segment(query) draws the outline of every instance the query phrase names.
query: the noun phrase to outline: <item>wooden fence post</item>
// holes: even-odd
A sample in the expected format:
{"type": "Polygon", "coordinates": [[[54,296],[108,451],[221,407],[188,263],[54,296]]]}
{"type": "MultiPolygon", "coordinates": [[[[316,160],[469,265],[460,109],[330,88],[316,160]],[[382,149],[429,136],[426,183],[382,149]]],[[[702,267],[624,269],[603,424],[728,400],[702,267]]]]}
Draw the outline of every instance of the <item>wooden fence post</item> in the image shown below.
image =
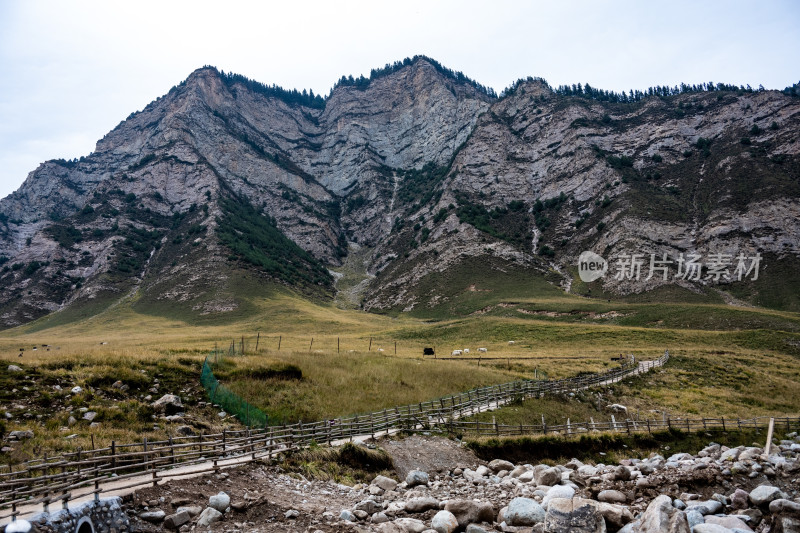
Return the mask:
{"type": "Polygon", "coordinates": [[[99,495],[100,491],[99,484],[99,465],[95,463],[95,470],[94,479],[95,477],[94,483],[95,487],[94,492],[94,501],[97,502],[99,501],[99,495]]]}
{"type": "Polygon", "coordinates": [[[279,336],[278,349],[277,347],[278,351],[280,351],[281,347],[282,336],[279,336]]]}
{"type": "Polygon", "coordinates": [[[257,339],[254,352],[258,353],[258,349],[260,338],[260,330],[257,334],[257,339]]]}
{"type": "Polygon", "coordinates": [[[770,418],[767,437],[766,445],[764,450],[764,454],[768,457],[770,453],[770,451],[772,444],[772,440],[775,418],[770,418]]]}

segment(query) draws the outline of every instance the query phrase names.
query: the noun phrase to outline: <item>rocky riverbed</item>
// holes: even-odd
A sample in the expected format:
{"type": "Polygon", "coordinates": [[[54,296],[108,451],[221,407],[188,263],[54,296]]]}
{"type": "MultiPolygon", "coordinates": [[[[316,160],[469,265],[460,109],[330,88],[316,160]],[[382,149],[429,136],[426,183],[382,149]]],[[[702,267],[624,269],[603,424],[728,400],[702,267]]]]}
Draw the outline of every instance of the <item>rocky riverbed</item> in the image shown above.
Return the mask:
{"type": "MultiPolygon", "coordinates": [[[[471,464],[440,465],[439,469],[409,470],[404,477],[377,476],[369,483],[351,487],[327,481],[312,481],[263,463],[217,475],[173,482],[165,486],[145,489],[126,499],[133,527],[150,532],[169,530],[231,532],[236,531],[259,532],[296,531],[308,532],[449,533],[516,532],[731,533],[754,532],[784,533],[800,531],[800,437],[791,432],[773,445],[768,456],[760,446],[729,448],[712,443],[695,455],[684,453],[668,456],[654,454],[646,459],[625,459],[616,464],[585,464],[575,459],[563,464],[516,464],[500,459],[486,463],[475,458],[471,464]]],[[[443,442],[428,438],[431,452],[443,442]]]]}

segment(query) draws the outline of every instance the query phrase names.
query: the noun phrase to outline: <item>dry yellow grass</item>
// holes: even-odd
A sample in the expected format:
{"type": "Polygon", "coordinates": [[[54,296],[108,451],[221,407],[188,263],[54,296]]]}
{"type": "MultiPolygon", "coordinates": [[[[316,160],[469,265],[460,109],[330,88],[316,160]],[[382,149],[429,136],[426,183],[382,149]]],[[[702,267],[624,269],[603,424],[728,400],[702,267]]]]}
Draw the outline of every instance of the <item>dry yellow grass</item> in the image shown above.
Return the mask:
{"type": "MultiPolygon", "coordinates": [[[[37,374],[24,385],[36,390],[56,379],[80,385],[95,377],[127,369],[145,370],[151,378],[160,373],[180,386],[198,386],[201,361],[215,348],[226,351],[233,340],[239,352],[243,336],[247,357],[234,359],[233,365],[256,368],[282,361],[300,366],[305,380],[298,382],[252,380],[241,374],[225,383],[278,417],[311,419],[332,417],[422,401],[486,384],[533,377],[534,369],[556,378],[609,369],[612,357],[632,352],[639,359],[656,359],[667,347],[675,357],[664,371],[615,387],[614,398],[641,412],[657,409],[696,415],[748,416],[799,412],[800,402],[800,318],[795,314],[757,309],[745,310],[721,306],[681,304],[662,305],[591,301],[568,296],[543,300],[525,299],[484,314],[428,322],[406,316],[382,316],[311,302],[288,293],[279,293],[251,302],[259,310],[247,319],[225,324],[189,324],[180,320],[137,313],[123,304],[87,320],[45,328],[41,322],[0,333],[0,361],[4,361],[2,379],[11,379],[5,371],[6,364],[18,364],[37,374]],[[459,348],[488,349],[487,358],[480,361],[422,360],[422,348],[434,345],[440,356],[459,348]],[[611,310],[621,317],[609,320],[591,318],[587,313],[607,313],[611,310]],[[530,313],[546,309],[552,316],[530,313]],[[254,353],[257,333],[259,353],[254,353]]],[[[172,429],[163,423],[157,431],[140,410],[146,390],[126,400],[125,415],[92,429],[97,444],[163,436],[172,429]]],[[[38,450],[71,448],[88,443],[89,428],[81,423],[68,431],[79,435],[68,443],[64,439],[65,412],[58,411],[48,420],[15,418],[6,426],[39,428],[38,450]]],[[[211,430],[220,427],[212,410],[191,407],[191,412],[211,430]]],[[[113,396],[87,398],[83,407],[108,409],[113,396]]],[[[513,417],[538,418],[536,404],[513,417]]],[[[19,386],[12,398],[22,398],[28,393],[19,386]]]]}

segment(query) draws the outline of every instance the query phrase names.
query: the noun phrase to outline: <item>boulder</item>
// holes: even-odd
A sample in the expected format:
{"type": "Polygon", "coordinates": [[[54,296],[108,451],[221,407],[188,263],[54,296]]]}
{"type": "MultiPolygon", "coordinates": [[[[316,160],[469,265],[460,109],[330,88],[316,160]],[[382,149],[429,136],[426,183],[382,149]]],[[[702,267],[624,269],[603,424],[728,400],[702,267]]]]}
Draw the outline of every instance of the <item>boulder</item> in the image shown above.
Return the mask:
{"type": "Polygon", "coordinates": [[[770,533],[796,533],[800,532],[800,519],[794,517],[784,516],[780,516],[775,519],[770,533]]]}
{"type": "Polygon", "coordinates": [[[695,510],[699,512],[704,516],[718,513],[722,511],[724,506],[719,501],[713,500],[707,500],[703,501],[692,501],[687,504],[687,510],[695,510]]]}
{"type": "Polygon", "coordinates": [[[541,506],[546,510],[550,501],[557,498],[564,498],[569,499],[573,498],[575,491],[571,486],[563,485],[555,485],[549,489],[542,500],[541,506]]]}
{"type": "Polygon", "coordinates": [[[787,514],[800,517],[800,503],[795,502],[787,499],[779,498],[770,502],[769,507],[770,512],[777,514],[787,514]]]}
{"type": "Polygon", "coordinates": [[[619,529],[633,520],[633,515],[628,507],[609,503],[597,502],[595,505],[599,514],[605,519],[607,525],[614,529],[619,529]]]}
{"type": "Polygon", "coordinates": [[[500,459],[496,459],[489,462],[488,466],[493,472],[497,473],[503,470],[511,472],[514,468],[514,464],[510,462],[505,460],[500,459]]]}
{"type": "Polygon", "coordinates": [[[534,472],[530,470],[526,470],[517,477],[517,479],[521,482],[525,483],[529,483],[533,481],[534,479],[535,474],[534,472]]]}
{"type": "Polygon", "coordinates": [[[185,436],[195,436],[196,434],[194,430],[191,426],[186,425],[182,425],[176,428],[176,432],[178,435],[185,436]]]}
{"type": "Polygon", "coordinates": [[[162,522],[165,518],[166,514],[163,510],[155,510],[153,511],[148,511],[140,513],[139,516],[140,519],[151,523],[158,523],[162,522]]]}
{"type": "Polygon", "coordinates": [[[641,523],[639,529],[639,533],[690,533],[690,529],[685,512],[675,509],[672,505],[672,501],[670,497],[666,495],[660,495],[651,502],[641,517],[641,523]]]}
{"type": "Polygon", "coordinates": [[[158,413],[163,413],[168,415],[172,415],[183,411],[183,406],[180,398],[173,394],[166,394],[151,404],[151,407],[158,413]]]}
{"type": "Polygon", "coordinates": [[[212,524],[221,520],[223,516],[223,514],[215,509],[208,506],[200,515],[197,522],[197,527],[202,528],[207,528],[212,524]]]}
{"type": "Polygon", "coordinates": [[[437,499],[430,496],[420,497],[409,499],[405,505],[405,511],[408,513],[421,513],[431,509],[439,509],[439,502],[437,499]]]}
{"type": "Polygon", "coordinates": [[[530,469],[523,465],[519,465],[512,470],[510,472],[510,476],[514,478],[518,478],[524,473],[528,471],[530,469]]]}
{"type": "Polygon", "coordinates": [[[411,470],[406,477],[406,483],[409,488],[421,485],[428,485],[429,481],[429,477],[427,473],[419,470],[411,470]]]}
{"type": "Polygon", "coordinates": [[[17,430],[9,432],[7,436],[9,440],[15,440],[19,441],[34,438],[34,432],[30,430],[17,430]]]}
{"type": "Polygon", "coordinates": [[[389,522],[389,518],[388,517],[385,513],[381,512],[377,512],[372,515],[370,520],[372,523],[379,524],[389,522]]]}
{"type": "Polygon", "coordinates": [[[357,520],[356,516],[349,510],[345,509],[340,512],[339,519],[344,521],[351,522],[356,522],[357,520]]]}
{"type": "Polygon", "coordinates": [[[739,447],[730,449],[723,451],[720,457],[720,461],[724,461],[735,462],[738,458],[740,453],[743,451],[744,447],[739,447]]]}
{"type": "Polygon", "coordinates": [[[511,526],[532,526],[545,520],[545,510],[535,500],[523,497],[518,497],[511,500],[504,515],[504,519],[507,524],[511,526]]]}
{"type": "MultiPolygon", "coordinates": [[[[370,515],[371,515],[377,512],[382,511],[382,506],[375,501],[370,499],[367,499],[359,502],[355,505],[355,511],[362,511],[370,515]]],[[[438,501],[437,506],[438,508],[438,501]]]]}
{"type": "Polygon", "coordinates": [[[32,529],[32,524],[26,520],[22,519],[19,519],[6,525],[4,531],[6,533],[29,533],[32,529]]]}
{"type": "Polygon", "coordinates": [[[778,487],[766,485],[761,485],[750,491],[749,498],[753,505],[760,506],[767,505],[772,501],[781,498],[783,494],[778,487]]]}
{"type": "Polygon", "coordinates": [[[697,525],[692,528],[692,533],[732,533],[730,529],[719,525],[707,523],[703,523],[697,525]]]}
{"type": "Polygon", "coordinates": [[[24,371],[21,367],[12,364],[7,367],[7,371],[10,373],[15,373],[24,372],[24,371]]]}
{"type": "Polygon", "coordinates": [[[184,511],[188,513],[191,518],[198,515],[202,513],[203,508],[198,505],[188,505],[186,506],[180,506],[176,509],[176,513],[180,513],[184,511]]]}
{"type": "Polygon", "coordinates": [[[229,495],[224,492],[220,492],[219,494],[213,495],[209,498],[208,506],[222,513],[226,511],[230,505],[231,500],[229,495]]]}
{"type": "Polygon", "coordinates": [[[628,466],[620,465],[615,470],[614,476],[616,480],[623,481],[629,481],[631,478],[631,470],[628,466]]]}
{"type": "Polygon", "coordinates": [[[300,514],[299,510],[293,509],[289,509],[284,513],[284,517],[287,519],[291,519],[293,520],[299,518],[300,514]]]}
{"type": "Polygon", "coordinates": [[[604,490],[597,494],[597,500],[601,502],[617,504],[624,504],[627,502],[627,498],[625,494],[620,491],[616,490],[604,490]]]}
{"type": "Polygon", "coordinates": [[[184,524],[188,523],[190,521],[191,517],[187,511],[183,510],[167,516],[164,519],[164,527],[168,529],[177,529],[184,524]]]}
{"type": "Polygon", "coordinates": [[[734,516],[712,516],[705,517],[705,524],[711,524],[721,526],[728,529],[738,529],[744,531],[752,531],[750,527],[742,520],[734,516]]]}
{"type": "Polygon", "coordinates": [[[494,521],[495,515],[494,509],[491,503],[487,502],[478,502],[471,500],[458,499],[446,501],[444,510],[448,511],[454,515],[458,523],[459,528],[463,529],[469,524],[473,523],[488,522],[490,523],[494,521]]]}
{"type": "Polygon", "coordinates": [[[427,527],[423,521],[417,519],[409,518],[399,518],[394,521],[394,525],[395,524],[402,528],[402,532],[415,533],[421,533],[427,529],[427,527]]]}
{"type": "Polygon", "coordinates": [[[745,491],[739,488],[738,487],[730,497],[731,504],[730,504],[733,509],[746,509],[749,505],[749,494],[745,491]]]}
{"type": "Polygon", "coordinates": [[[458,529],[459,525],[455,516],[450,512],[446,510],[440,510],[433,518],[431,522],[431,529],[435,530],[438,533],[453,533],[458,529]]]}
{"type": "MultiPolygon", "coordinates": [[[[409,533],[406,529],[394,522],[385,522],[377,525],[377,533],[409,533]]],[[[425,531],[425,527],[424,529],[419,531],[425,531]]],[[[321,531],[320,529],[315,531],[321,531]]]]}
{"type": "Polygon", "coordinates": [[[535,481],[537,485],[553,486],[559,483],[561,479],[561,474],[558,468],[550,467],[552,468],[547,468],[540,471],[535,476],[535,481]]]}
{"type": "Polygon", "coordinates": [[[742,450],[738,457],[738,461],[750,461],[754,460],[764,453],[764,449],[757,447],[747,447],[743,450],[742,450]]]}
{"type": "Polygon", "coordinates": [[[550,501],[545,517],[544,528],[549,533],[606,533],[605,519],[597,512],[595,502],[581,498],[556,498],[550,501]]]}
{"type": "Polygon", "coordinates": [[[377,486],[385,491],[390,491],[395,489],[398,484],[398,482],[388,477],[382,475],[378,475],[372,480],[371,485],[377,486]]]}
{"type": "Polygon", "coordinates": [[[705,522],[705,517],[698,511],[693,509],[686,512],[687,522],[688,520],[689,526],[693,529],[697,525],[705,522]]]}

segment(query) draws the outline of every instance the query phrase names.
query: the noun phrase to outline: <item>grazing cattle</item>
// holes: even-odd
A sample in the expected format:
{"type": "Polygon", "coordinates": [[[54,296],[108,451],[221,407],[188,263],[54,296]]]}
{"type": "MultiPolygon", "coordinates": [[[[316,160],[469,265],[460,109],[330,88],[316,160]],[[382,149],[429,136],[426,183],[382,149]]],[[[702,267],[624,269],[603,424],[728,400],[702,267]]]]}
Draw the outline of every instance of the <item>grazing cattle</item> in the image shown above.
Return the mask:
{"type": "Polygon", "coordinates": [[[462,350],[454,350],[451,355],[454,356],[458,356],[462,355],[462,350]]]}
{"type": "Polygon", "coordinates": [[[508,341],[508,345],[514,345],[515,343],[515,341],[508,341]]]}
{"type": "Polygon", "coordinates": [[[433,348],[429,347],[425,347],[423,350],[423,355],[435,355],[435,351],[433,348]]]}
{"type": "Polygon", "coordinates": [[[488,351],[487,348],[481,347],[482,348],[478,348],[478,352],[486,353],[488,351]]]}
{"type": "Polygon", "coordinates": [[[464,349],[461,351],[465,354],[466,354],[470,353],[470,349],[464,349]]]}

